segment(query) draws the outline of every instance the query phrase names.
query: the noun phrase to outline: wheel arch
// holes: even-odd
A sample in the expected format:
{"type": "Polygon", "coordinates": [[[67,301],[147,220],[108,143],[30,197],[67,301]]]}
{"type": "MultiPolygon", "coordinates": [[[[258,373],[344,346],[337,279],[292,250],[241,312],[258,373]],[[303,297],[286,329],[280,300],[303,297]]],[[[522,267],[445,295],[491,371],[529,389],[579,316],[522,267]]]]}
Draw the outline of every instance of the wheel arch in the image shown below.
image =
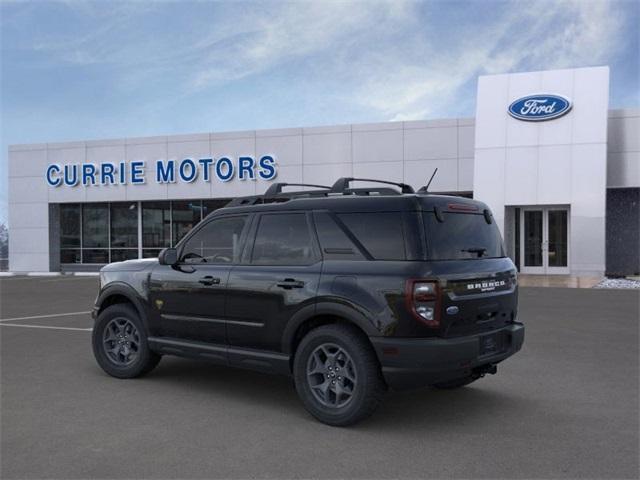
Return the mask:
{"type": "Polygon", "coordinates": [[[343,324],[352,326],[362,333],[370,344],[369,336],[379,336],[380,332],[375,329],[372,322],[367,319],[363,314],[352,308],[347,306],[329,303],[321,303],[306,307],[298,312],[289,321],[283,335],[282,344],[282,351],[290,356],[292,361],[297,347],[304,336],[313,329],[323,325],[334,324],[343,324]]]}
{"type": "Polygon", "coordinates": [[[122,283],[118,283],[106,286],[99,295],[96,303],[98,315],[108,307],[112,305],[121,304],[128,304],[132,305],[138,314],[145,327],[148,328],[147,320],[147,316],[142,302],[133,288],[126,284],[122,283]]]}

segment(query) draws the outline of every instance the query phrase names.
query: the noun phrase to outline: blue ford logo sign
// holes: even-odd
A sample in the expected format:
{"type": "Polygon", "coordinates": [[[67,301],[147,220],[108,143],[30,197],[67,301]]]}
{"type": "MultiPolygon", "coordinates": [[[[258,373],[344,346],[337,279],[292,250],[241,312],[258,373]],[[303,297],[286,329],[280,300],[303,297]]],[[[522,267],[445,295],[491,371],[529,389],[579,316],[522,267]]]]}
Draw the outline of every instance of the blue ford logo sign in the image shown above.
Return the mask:
{"type": "Polygon", "coordinates": [[[572,107],[571,101],[567,98],[559,95],[547,94],[537,94],[520,98],[511,103],[508,109],[510,115],[517,119],[527,121],[541,121],[548,120],[560,117],[569,112],[572,107]]]}

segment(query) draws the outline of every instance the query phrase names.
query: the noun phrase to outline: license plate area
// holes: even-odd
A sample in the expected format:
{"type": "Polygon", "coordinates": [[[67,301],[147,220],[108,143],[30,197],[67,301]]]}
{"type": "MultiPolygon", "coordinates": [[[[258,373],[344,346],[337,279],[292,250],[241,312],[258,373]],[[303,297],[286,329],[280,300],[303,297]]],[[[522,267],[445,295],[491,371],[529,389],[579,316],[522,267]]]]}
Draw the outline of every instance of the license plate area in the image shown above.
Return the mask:
{"type": "Polygon", "coordinates": [[[501,353],[505,350],[506,346],[506,341],[505,336],[501,333],[492,333],[494,334],[483,335],[479,337],[479,356],[486,356],[495,355],[501,353]]]}

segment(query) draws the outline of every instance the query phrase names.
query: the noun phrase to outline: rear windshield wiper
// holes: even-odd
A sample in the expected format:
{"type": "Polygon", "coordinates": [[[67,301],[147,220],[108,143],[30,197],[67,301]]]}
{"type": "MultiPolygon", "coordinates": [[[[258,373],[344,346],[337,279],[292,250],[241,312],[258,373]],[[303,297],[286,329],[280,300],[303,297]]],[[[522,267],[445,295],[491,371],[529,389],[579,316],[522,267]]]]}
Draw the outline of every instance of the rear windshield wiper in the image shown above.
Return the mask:
{"type": "Polygon", "coordinates": [[[472,253],[476,253],[478,257],[479,258],[485,255],[487,248],[477,247],[472,247],[474,248],[463,249],[460,251],[465,252],[472,253]]]}

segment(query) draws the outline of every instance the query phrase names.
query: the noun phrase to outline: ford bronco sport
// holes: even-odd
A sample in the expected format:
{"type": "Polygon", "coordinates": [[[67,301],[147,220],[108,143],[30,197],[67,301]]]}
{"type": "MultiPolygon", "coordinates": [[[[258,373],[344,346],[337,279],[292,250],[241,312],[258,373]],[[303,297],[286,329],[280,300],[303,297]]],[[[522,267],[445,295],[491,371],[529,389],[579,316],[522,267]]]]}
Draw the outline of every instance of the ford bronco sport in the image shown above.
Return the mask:
{"type": "Polygon", "coordinates": [[[316,189],[285,193],[282,183],[272,185],[263,196],[238,198],[207,216],[173,248],[164,249],[157,259],[134,260],[106,265],[100,272],[100,291],[94,307],[93,350],[98,363],[108,374],[120,378],[137,377],[151,371],[165,354],[203,359],[225,365],[291,375],[304,407],[320,421],[332,425],[350,425],[372,414],[386,390],[419,387],[458,388],[496,371],[496,365],[522,348],[525,327],[517,321],[517,283],[515,266],[505,254],[500,234],[487,205],[470,199],[416,192],[406,184],[378,181],[383,187],[352,188],[353,178],[342,178],[331,187],[305,185],[316,189]]]}

